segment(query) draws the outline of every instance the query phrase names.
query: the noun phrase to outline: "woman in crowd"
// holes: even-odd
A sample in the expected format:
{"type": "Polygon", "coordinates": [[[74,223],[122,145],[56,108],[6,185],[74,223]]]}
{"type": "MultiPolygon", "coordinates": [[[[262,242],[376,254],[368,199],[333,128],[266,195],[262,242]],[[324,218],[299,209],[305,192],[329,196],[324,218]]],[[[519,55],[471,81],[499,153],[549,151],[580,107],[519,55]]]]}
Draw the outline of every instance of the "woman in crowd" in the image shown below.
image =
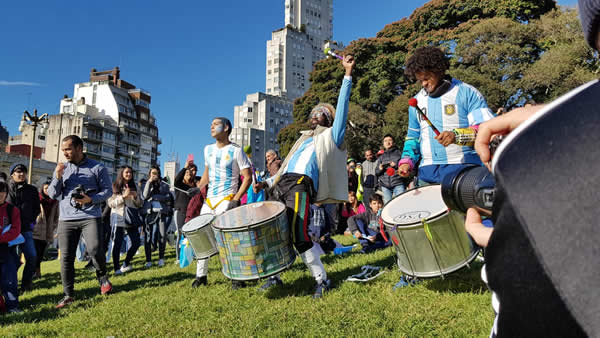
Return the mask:
{"type": "Polygon", "coordinates": [[[197,167],[192,160],[187,160],[185,166],[177,175],[174,181],[175,191],[175,202],[174,206],[175,210],[174,215],[178,235],[176,245],[176,263],[179,264],[180,243],[182,236],[182,228],[185,223],[187,208],[191,198],[201,190],[196,187],[196,181],[197,167]]]}
{"type": "Polygon", "coordinates": [[[48,243],[52,243],[54,238],[54,234],[56,230],[58,222],[58,204],[56,200],[52,199],[48,196],[48,189],[49,183],[44,183],[40,193],[40,203],[41,211],[37,218],[33,233],[33,237],[37,255],[36,268],[33,279],[41,277],[41,262],[48,243]]]}
{"type": "Polygon", "coordinates": [[[152,262],[151,258],[152,252],[152,236],[154,226],[158,227],[158,242],[159,256],[158,267],[164,266],[164,259],[166,243],[166,235],[168,224],[169,215],[171,211],[170,203],[171,197],[170,188],[168,184],[161,179],[161,172],[158,165],[152,165],[148,175],[149,179],[146,183],[143,194],[145,203],[144,208],[146,216],[144,231],[145,231],[145,237],[144,246],[146,259],[146,263],[145,267],[148,268],[152,266],[152,262]]]}
{"type": "Polygon", "coordinates": [[[140,240],[139,227],[142,224],[127,224],[125,220],[125,207],[139,209],[142,205],[142,200],[139,195],[133,177],[132,168],[129,166],[122,166],[118,171],[117,178],[113,184],[113,194],[108,200],[108,204],[111,209],[112,240],[113,244],[112,251],[112,255],[115,275],[120,275],[132,270],[130,263],[137,251],[140,245],[140,240]],[[126,258],[123,266],[120,266],[120,251],[123,241],[125,230],[131,241],[131,246],[127,252],[126,258]]]}
{"type": "Polygon", "coordinates": [[[363,204],[359,202],[354,191],[349,191],[348,196],[348,202],[344,203],[342,209],[341,213],[342,217],[342,222],[341,226],[339,230],[340,234],[343,230],[346,235],[351,235],[351,233],[347,231],[347,222],[350,217],[359,214],[364,213],[366,210],[363,204]]]}

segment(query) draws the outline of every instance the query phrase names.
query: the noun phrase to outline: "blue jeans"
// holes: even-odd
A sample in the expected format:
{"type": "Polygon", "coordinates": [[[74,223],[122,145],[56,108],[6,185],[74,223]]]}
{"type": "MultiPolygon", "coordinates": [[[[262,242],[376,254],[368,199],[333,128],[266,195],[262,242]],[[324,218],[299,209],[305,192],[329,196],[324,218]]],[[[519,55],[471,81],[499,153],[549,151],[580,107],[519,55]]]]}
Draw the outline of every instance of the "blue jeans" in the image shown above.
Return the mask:
{"type": "Polygon", "coordinates": [[[27,231],[22,233],[25,240],[25,242],[20,245],[20,251],[24,254],[26,261],[23,271],[21,283],[22,287],[28,285],[32,284],[32,278],[34,274],[36,269],[37,257],[37,252],[35,247],[35,243],[32,235],[32,231],[27,231]]]}
{"type": "Polygon", "coordinates": [[[381,233],[370,228],[362,222],[362,220],[357,219],[356,222],[359,232],[364,236],[376,236],[374,243],[364,238],[360,238],[359,241],[362,247],[364,252],[368,252],[374,250],[387,247],[393,244],[389,240],[386,242],[381,235],[381,233]]]}
{"type": "Polygon", "coordinates": [[[394,197],[404,192],[406,187],[402,184],[394,187],[393,190],[385,187],[381,187],[381,188],[383,195],[383,201],[385,205],[388,202],[394,197]]]}
{"type": "MultiPolygon", "coordinates": [[[[125,227],[117,226],[115,223],[113,226],[113,242],[112,255],[114,270],[116,271],[120,269],[120,259],[121,249],[124,237],[124,233],[126,230],[131,242],[131,246],[127,252],[126,258],[123,265],[130,265],[131,261],[137,252],[140,245],[140,236],[139,232],[138,227],[125,227]]],[[[115,216],[120,217],[118,214],[112,214],[115,216]]]]}
{"type": "Polygon", "coordinates": [[[18,287],[17,266],[19,259],[16,252],[15,247],[12,247],[7,249],[5,256],[0,258],[0,289],[4,298],[7,311],[8,310],[12,310],[18,308],[18,287]]]}

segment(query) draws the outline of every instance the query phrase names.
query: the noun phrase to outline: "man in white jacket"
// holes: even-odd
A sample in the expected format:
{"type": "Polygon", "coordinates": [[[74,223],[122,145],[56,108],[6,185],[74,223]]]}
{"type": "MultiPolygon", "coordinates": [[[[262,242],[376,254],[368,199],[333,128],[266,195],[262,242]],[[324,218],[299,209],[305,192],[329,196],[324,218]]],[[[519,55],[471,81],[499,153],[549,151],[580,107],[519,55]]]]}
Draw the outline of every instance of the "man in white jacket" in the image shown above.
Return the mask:
{"type": "MultiPolygon", "coordinates": [[[[308,234],[308,229],[310,214],[310,203],[335,203],[346,201],[348,194],[346,167],[347,153],[344,146],[344,138],[347,119],[348,105],[352,81],[351,74],[355,64],[353,56],[347,54],[341,63],[345,69],[345,75],[339,95],[337,109],[328,104],[318,104],[312,111],[310,115],[312,130],[304,131],[289,153],[277,174],[266,181],[254,185],[255,192],[267,186],[273,187],[273,198],[286,204],[288,220],[293,236],[294,246],[318,283],[313,298],[319,298],[331,287],[319,255],[308,234]]],[[[281,278],[274,276],[261,289],[266,289],[272,286],[282,284],[281,278]]]]}

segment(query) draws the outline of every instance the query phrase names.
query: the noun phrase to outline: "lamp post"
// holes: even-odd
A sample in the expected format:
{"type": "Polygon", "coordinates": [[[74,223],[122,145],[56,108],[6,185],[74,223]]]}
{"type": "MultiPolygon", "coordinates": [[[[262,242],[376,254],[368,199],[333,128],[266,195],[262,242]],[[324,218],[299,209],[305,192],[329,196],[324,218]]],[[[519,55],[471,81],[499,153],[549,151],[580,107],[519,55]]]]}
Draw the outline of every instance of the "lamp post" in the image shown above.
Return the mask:
{"type": "Polygon", "coordinates": [[[28,181],[30,185],[32,180],[33,164],[33,154],[35,145],[36,131],[39,124],[40,128],[40,134],[45,134],[46,130],[48,127],[48,114],[46,113],[38,117],[37,109],[34,109],[34,113],[32,116],[28,111],[24,111],[22,119],[19,126],[19,130],[22,134],[25,130],[25,126],[29,124],[33,127],[32,140],[30,152],[28,172],[28,181]]]}

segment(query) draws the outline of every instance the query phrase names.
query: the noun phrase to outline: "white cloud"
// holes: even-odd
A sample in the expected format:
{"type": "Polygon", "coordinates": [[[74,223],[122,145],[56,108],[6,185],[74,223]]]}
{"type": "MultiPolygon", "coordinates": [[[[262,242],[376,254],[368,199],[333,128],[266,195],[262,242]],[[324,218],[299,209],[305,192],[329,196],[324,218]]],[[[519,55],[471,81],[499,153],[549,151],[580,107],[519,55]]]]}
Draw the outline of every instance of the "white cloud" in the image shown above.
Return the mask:
{"type": "Polygon", "coordinates": [[[0,80],[0,86],[41,86],[41,84],[35,82],[15,81],[10,81],[0,80]]]}

